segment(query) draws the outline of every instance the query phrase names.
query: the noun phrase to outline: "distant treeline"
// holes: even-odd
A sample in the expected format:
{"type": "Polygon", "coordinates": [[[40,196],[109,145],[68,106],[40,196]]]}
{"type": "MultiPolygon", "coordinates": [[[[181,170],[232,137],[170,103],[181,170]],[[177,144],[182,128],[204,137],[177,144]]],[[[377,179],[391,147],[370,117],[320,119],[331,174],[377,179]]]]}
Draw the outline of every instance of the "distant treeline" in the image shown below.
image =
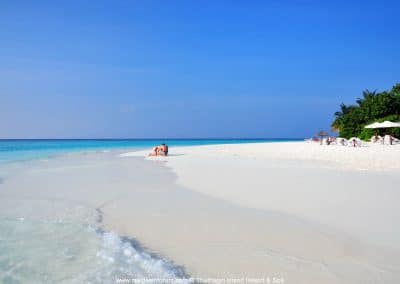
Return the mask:
{"type": "Polygon", "coordinates": [[[396,84],[390,91],[384,91],[379,93],[375,91],[371,93],[368,89],[362,93],[363,97],[356,100],[356,104],[350,105],[341,104],[341,110],[335,113],[335,119],[332,124],[333,129],[339,132],[339,136],[347,138],[354,137],[359,137],[362,139],[367,140],[378,131],[378,134],[391,134],[397,137],[400,137],[400,128],[382,129],[367,129],[363,126],[377,121],[380,122],[387,120],[392,121],[400,121],[400,84],[396,84]]]}

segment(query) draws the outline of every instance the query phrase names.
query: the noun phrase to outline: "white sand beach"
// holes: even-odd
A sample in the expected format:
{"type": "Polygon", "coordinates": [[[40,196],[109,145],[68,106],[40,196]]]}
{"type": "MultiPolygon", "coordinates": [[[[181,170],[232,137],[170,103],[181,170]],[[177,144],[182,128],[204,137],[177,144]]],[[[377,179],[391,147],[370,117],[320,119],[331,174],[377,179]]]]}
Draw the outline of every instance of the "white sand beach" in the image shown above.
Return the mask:
{"type": "Polygon", "coordinates": [[[73,204],[101,212],[100,226],[104,230],[135,239],[149,250],[183,267],[189,276],[204,278],[261,278],[272,283],[400,283],[400,208],[397,203],[400,198],[400,146],[375,146],[359,148],[324,146],[302,142],[291,142],[183,147],[171,148],[169,157],[145,158],[148,151],[71,154],[47,160],[33,161],[5,171],[0,189],[0,216],[15,216],[17,210],[21,219],[49,214],[43,202],[53,202],[60,216],[73,204]]]}
{"type": "MultiPolygon", "coordinates": [[[[197,215],[208,215],[207,224],[199,229],[195,225],[186,231],[184,239],[190,245],[182,249],[171,242],[165,245],[165,251],[185,263],[185,254],[191,262],[189,266],[200,275],[221,275],[221,271],[228,271],[227,275],[258,275],[264,273],[282,275],[291,283],[320,283],[377,282],[381,279],[399,279],[400,255],[400,211],[398,206],[400,177],[400,146],[371,145],[359,148],[335,146],[324,146],[302,142],[284,143],[272,143],[185,147],[173,149],[170,157],[146,158],[152,160],[162,160],[177,176],[178,184],[204,195],[227,201],[232,210],[228,212],[220,211],[216,214],[205,213],[206,208],[198,208],[197,215]],[[198,258],[199,253],[208,259],[198,258]],[[193,242],[199,246],[192,248],[193,242]],[[246,211],[245,208],[258,209],[246,211]]],[[[121,156],[144,156],[145,152],[127,153],[121,156]]]]}

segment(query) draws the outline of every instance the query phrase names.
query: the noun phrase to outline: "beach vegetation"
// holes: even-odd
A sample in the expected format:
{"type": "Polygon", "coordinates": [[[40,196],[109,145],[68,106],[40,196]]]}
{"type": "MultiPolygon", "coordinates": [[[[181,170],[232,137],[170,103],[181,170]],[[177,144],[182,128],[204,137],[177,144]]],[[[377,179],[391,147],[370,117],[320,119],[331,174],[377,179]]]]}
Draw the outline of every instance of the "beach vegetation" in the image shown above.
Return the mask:
{"type": "Polygon", "coordinates": [[[386,120],[393,121],[400,121],[400,84],[396,84],[390,91],[379,92],[366,90],[362,92],[362,97],[356,100],[355,104],[347,105],[343,103],[340,106],[340,110],[334,113],[335,118],[332,124],[333,129],[339,132],[339,136],[346,138],[357,137],[366,140],[370,139],[376,132],[381,135],[390,134],[400,138],[400,128],[382,129],[369,129],[363,128],[367,125],[374,122],[381,122],[386,120]]]}

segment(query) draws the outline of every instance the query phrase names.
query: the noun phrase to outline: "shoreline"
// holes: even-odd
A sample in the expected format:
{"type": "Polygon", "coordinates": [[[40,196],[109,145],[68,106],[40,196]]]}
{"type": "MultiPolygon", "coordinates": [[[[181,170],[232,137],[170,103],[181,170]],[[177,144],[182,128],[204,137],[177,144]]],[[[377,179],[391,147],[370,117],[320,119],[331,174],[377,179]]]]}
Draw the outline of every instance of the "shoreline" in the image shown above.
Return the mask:
{"type": "MultiPolygon", "coordinates": [[[[70,251],[65,259],[59,256],[56,250],[47,252],[54,260],[51,270],[47,269],[48,264],[37,268],[41,275],[46,272],[55,277],[52,282],[57,282],[66,277],[77,280],[88,281],[94,281],[93,277],[100,277],[92,274],[92,270],[104,268],[98,272],[105,282],[114,283],[118,277],[111,279],[108,271],[115,273],[122,273],[120,279],[133,279],[133,271],[140,278],[150,277],[155,278],[187,278],[188,274],[182,266],[176,264],[166,256],[145,246],[132,235],[124,235],[112,229],[106,229],[104,225],[105,215],[103,211],[109,202],[118,201],[120,195],[128,191],[118,182],[126,180],[120,176],[121,171],[126,165],[117,158],[117,151],[107,153],[98,153],[65,155],[46,160],[38,160],[27,163],[15,163],[19,166],[12,169],[13,174],[5,179],[5,183],[0,188],[0,227],[5,226],[4,236],[0,230],[0,239],[9,240],[14,227],[8,228],[8,223],[15,224],[17,232],[19,226],[27,226],[25,236],[41,234],[48,242],[42,244],[37,240],[26,239],[25,244],[32,250],[42,250],[46,252],[46,248],[62,244],[68,246],[56,248],[62,251],[70,251]],[[97,246],[97,251],[93,251],[88,256],[83,249],[83,255],[78,251],[70,255],[76,249],[70,246],[70,242],[57,234],[59,226],[66,227],[73,225],[74,232],[62,232],[68,235],[74,233],[68,238],[75,238],[82,239],[79,245],[87,246],[92,250],[97,246]],[[74,265],[68,260],[76,258],[77,263],[81,262],[81,257],[93,259],[88,263],[84,263],[81,268],[74,265]],[[46,230],[54,231],[50,234],[30,227],[32,223],[39,229],[46,225],[46,230]],[[111,183],[120,187],[117,192],[112,189],[111,183]],[[93,267],[90,263],[102,263],[99,268],[93,267]],[[98,176],[105,170],[109,176],[98,176]],[[64,271],[70,270],[70,275],[63,275],[64,271]],[[120,170],[112,171],[117,164],[120,170]],[[61,273],[62,277],[57,279],[57,273],[61,273]],[[99,191],[99,186],[103,186],[104,190],[99,191]],[[91,239],[86,239],[88,234],[91,239]]],[[[44,261],[39,254],[34,258],[19,259],[19,266],[32,271],[31,261],[44,261]]],[[[143,166],[141,159],[137,159],[136,163],[128,162],[129,166],[143,166]]],[[[0,271],[0,280],[7,275],[7,271],[0,271]]],[[[14,253],[10,253],[2,258],[7,264],[7,258],[14,253]]],[[[11,251],[17,250],[11,241],[11,251]]],[[[124,186],[131,186],[136,184],[129,182],[124,186]]],[[[17,241],[24,237],[17,234],[17,241]]],[[[38,277],[37,282],[44,280],[38,277]]],[[[152,166],[146,169],[152,171],[152,166]]],[[[11,257],[10,262],[14,261],[11,257]]]]}
{"type": "Polygon", "coordinates": [[[272,143],[280,141],[299,141],[302,139],[292,138],[259,138],[223,139],[211,138],[209,139],[32,139],[12,139],[0,140],[0,164],[12,162],[23,162],[32,160],[53,158],[59,156],[72,154],[89,153],[108,151],[136,151],[145,150],[155,145],[162,143],[167,143],[175,147],[210,145],[217,145],[223,143],[229,144],[252,143],[272,143]],[[11,143],[11,145],[6,142],[17,142],[15,145],[11,143]],[[30,143],[27,148],[24,143],[30,143]],[[44,144],[40,142],[49,142],[44,144]],[[106,143],[102,145],[98,143],[106,143]]]}
{"type": "MultiPolygon", "coordinates": [[[[14,176],[5,179],[0,189],[0,201],[7,197],[75,201],[103,211],[102,228],[139,241],[141,245],[185,268],[188,274],[193,277],[267,277],[284,278],[286,283],[333,283],[374,281],[386,280],[394,282],[400,280],[400,253],[398,249],[381,248],[378,244],[359,239],[328,222],[318,222],[306,215],[290,211],[290,204],[283,201],[287,193],[281,190],[275,190],[281,200],[280,208],[275,208],[267,203],[256,203],[266,198],[261,195],[272,192],[256,186],[265,184],[266,176],[301,168],[306,176],[315,176],[315,167],[322,167],[321,175],[330,177],[331,172],[344,173],[347,169],[321,161],[308,163],[295,157],[285,160],[268,157],[267,153],[260,152],[260,148],[282,146],[277,143],[220,145],[172,148],[168,158],[144,158],[145,151],[130,152],[112,151],[106,153],[74,154],[42,161],[30,162],[14,176]],[[278,173],[265,170],[266,161],[270,161],[278,173]],[[248,171],[255,171],[255,177],[244,174],[248,171]]],[[[331,198],[335,198],[337,191],[325,191],[331,198]]],[[[321,207],[307,213],[312,217],[321,207]]],[[[368,174],[374,173],[376,169],[368,169],[368,174]]],[[[284,143],[285,147],[298,145],[284,143]]],[[[299,206],[305,203],[299,198],[299,206]]],[[[305,187],[298,185],[303,191],[305,187]]],[[[377,215],[377,220],[383,216],[377,215]]]]}

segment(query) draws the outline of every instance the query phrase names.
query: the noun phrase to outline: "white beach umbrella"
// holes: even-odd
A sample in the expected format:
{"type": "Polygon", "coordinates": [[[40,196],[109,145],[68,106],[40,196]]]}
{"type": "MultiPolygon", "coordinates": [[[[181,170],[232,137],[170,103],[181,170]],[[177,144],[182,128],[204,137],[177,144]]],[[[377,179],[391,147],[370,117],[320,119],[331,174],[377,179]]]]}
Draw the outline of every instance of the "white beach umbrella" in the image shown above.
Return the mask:
{"type": "MultiPolygon", "coordinates": [[[[400,127],[400,122],[397,122],[385,121],[381,123],[376,122],[369,125],[365,126],[365,128],[372,128],[376,129],[381,128],[389,128],[400,127]]],[[[377,137],[377,130],[375,134],[377,137]]],[[[383,142],[381,143],[384,143],[384,139],[383,142]]],[[[392,142],[389,143],[392,144],[392,142]]],[[[376,139],[375,137],[374,139],[376,139]]]]}
{"type": "Polygon", "coordinates": [[[381,128],[389,128],[400,127],[400,122],[397,122],[386,121],[379,123],[380,122],[375,122],[371,124],[365,126],[365,128],[370,128],[374,129],[381,128]]]}
{"type": "Polygon", "coordinates": [[[389,121],[385,121],[381,123],[380,124],[380,128],[389,128],[400,127],[400,122],[393,122],[389,121]]]}
{"type": "Polygon", "coordinates": [[[381,123],[377,122],[374,122],[374,123],[367,125],[364,127],[367,128],[371,129],[382,128],[380,127],[381,123]]]}

